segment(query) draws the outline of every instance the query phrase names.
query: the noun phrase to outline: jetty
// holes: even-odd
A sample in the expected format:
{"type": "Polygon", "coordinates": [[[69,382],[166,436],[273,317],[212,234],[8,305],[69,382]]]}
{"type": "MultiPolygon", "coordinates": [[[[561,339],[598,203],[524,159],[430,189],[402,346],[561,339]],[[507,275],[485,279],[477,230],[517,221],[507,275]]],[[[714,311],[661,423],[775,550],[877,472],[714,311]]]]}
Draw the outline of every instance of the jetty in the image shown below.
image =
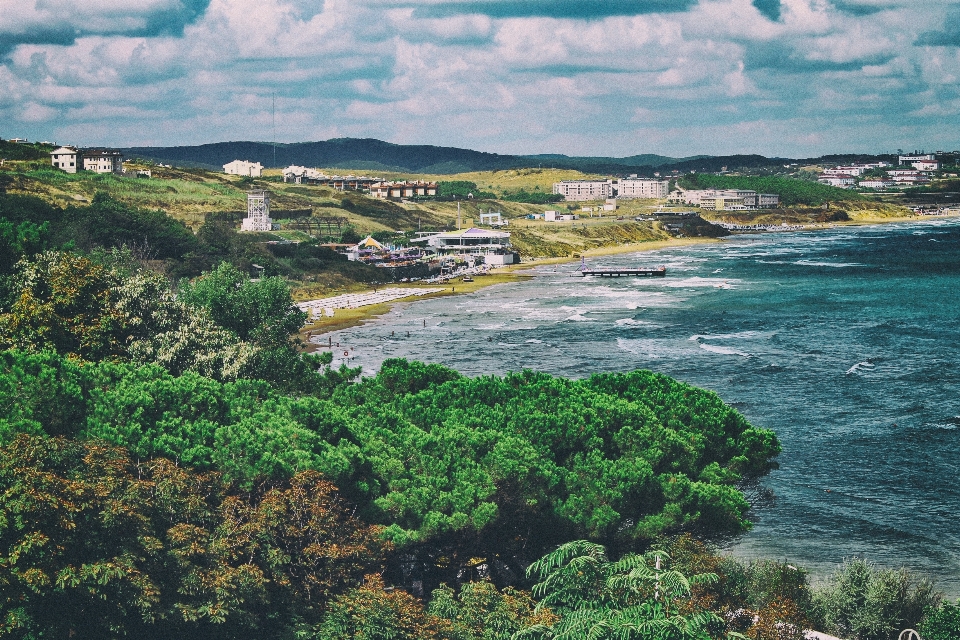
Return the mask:
{"type": "Polygon", "coordinates": [[[663,266],[654,268],[584,268],[576,271],[571,275],[584,277],[589,276],[612,277],[665,277],[667,269],[663,266]]]}

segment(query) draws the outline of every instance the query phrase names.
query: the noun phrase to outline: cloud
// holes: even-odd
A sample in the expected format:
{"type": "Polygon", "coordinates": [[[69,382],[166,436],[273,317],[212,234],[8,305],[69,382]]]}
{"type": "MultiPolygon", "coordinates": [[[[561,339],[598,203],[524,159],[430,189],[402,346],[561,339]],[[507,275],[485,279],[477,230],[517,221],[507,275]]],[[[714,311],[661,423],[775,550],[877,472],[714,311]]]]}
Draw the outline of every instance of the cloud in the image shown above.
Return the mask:
{"type": "Polygon", "coordinates": [[[202,16],[211,0],[142,0],[136,3],[118,3],[107,0],[28,0],[24,2],[6,2],[0,16],[0,56],[7,54],[20,44],[36,44],[70,45],[81,37],[95,35],[118,35],[152,37],[182,35],[184,28],[202,16]]]}
{"type": "Polygon", "coordinates": [[[683,12],[695,5],[698,0],[607,0],[603,1],[561,0],[469,0],[461,2],[448,2],[436,3],[418,7],[415,16],[425,18],[444,18],[465,14],[479,14],[497,18],[513,18],[546,17],[584,20],[599,19],[612,16],[629,16],[642,14],[683,12]]]}
{"type": "Polygon", "coordinates": [[[115,0],[32,0],[0,13],[0,135],[108,145],[184,144],[243,139],[271,139],[274,101],[278,139],[292,141],[338,136],[373,137],[399,142],[464,146],[486,151],[612,155],[758,152],[773,155],[809,155],[819,151],[888,149],[887,132],[898,137],[896,146],[934,146],[952,132],[942,123],[960,102],[960,48],[941,45],[960,35],[960,13],[952,12],[953,0],[930,0],[921,8],[909,0],[616,0],[606,2],[461,0],[143,0],[136,5],[116,5],[115,0]]]}

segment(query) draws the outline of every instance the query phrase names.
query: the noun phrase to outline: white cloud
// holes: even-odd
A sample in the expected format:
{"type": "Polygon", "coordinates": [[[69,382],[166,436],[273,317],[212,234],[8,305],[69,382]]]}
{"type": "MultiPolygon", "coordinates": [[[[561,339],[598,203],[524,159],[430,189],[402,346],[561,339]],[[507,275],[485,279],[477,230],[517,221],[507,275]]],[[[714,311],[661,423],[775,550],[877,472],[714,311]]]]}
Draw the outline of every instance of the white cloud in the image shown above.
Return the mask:
{"type": "Polygon", "coordinates": [[[682,12],[582,19],[538,16],[500,19],[477,13],[426,17],[406,0],[150,0],[119,8],[105,1],[35,0],[0,13],[0,33],[15,34],[19,42],[0,63],[0,116],[29,127],[40,137],[119,145],[153,141],[176,144],[232,139],[265,139],[275,95],[279,136],[288,141],[336,135],[373,136],[395,141],[466,146],[489,151],[626,155],[645,152],[677,154],[751,152],[785,155],[835,151],[838,145],[867,151],[886,149],[885,129],[916,136],[913,146],[933,146],[946,135],[935,119],[956,112],[960,48],[915,46],[920,34],[940,28],[950,2],[934,0],[921,11],[912,3],[877,0],[878,12],[844,12],[827,0],[782,0],[780,20],[770,20],[748,0],[703,0],[682,12]],[[190,7],[203,7],[202,15],[189,17],[190,7]]]}

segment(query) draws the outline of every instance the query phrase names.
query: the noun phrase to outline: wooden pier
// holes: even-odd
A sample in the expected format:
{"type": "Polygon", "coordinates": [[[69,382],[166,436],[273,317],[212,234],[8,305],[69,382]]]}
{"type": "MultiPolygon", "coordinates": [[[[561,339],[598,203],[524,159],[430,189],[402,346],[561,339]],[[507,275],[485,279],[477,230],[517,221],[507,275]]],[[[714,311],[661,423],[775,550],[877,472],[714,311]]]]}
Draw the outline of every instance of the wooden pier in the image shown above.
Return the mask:
{"type": "Polygon", "coordinates": [[[577,275],[582,277],[589,276],[612,277],[665,277],[666,273],[666,268],[661,266],[656,268],[587,268],[579,270],[571,275],[577,275]]]}

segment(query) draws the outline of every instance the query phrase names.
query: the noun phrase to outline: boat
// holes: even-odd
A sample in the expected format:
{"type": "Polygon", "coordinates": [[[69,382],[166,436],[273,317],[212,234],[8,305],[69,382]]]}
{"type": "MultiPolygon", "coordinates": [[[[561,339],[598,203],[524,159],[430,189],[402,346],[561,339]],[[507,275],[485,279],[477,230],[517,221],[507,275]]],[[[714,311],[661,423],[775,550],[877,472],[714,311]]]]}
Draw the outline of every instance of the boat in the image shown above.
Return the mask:
{"type": "Polygon", "coordinates": [[[462,277],[462,281],[465,282],[472,282],[475,280],[469,275],[465,275],[462,277]]]}

